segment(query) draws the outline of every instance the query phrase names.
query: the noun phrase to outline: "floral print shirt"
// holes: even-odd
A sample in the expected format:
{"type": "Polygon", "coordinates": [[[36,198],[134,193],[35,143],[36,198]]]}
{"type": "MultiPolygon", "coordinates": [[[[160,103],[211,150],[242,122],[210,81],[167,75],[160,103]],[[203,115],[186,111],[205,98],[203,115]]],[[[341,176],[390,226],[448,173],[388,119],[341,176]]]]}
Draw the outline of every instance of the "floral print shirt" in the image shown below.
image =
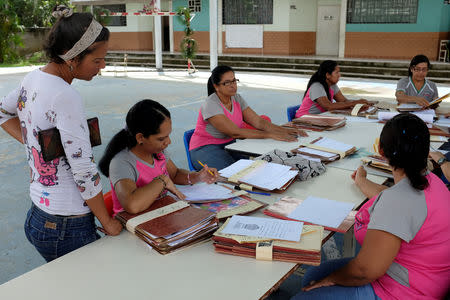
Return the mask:
{"type": "Polygon", "coordinates": [[[77,91],[61,78],[41,71],[35,70],[26,75],[19,87],[4,98],[0,100],[0,125],[14,117],[19,118],[25,148],[30,169],[30,196],[33,203],[47,213],[59,215],[77,215],[91,211],[84,201],[97,195],[102,190],[99,173],[94,162],[89,136],[89,131],[81,97],[77,91]],[[66,155],[47,162],[44,161],[38,139],[38,131],[56,127],[59,130],[64,151],[66,155]]]}

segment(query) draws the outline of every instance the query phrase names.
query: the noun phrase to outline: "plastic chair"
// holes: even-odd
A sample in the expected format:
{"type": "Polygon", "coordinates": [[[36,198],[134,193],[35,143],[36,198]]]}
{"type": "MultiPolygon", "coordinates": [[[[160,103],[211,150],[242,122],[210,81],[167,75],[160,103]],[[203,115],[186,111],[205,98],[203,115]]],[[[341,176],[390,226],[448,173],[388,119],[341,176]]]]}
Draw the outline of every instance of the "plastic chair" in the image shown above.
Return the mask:
{"type": "Polygon", "coordinates": [[[190,171],[194,171],[196,170],[194,167],[190,156],[189,147],[190,140],[194,132],[194,129],[192,129],[185,132],[183,137],[185,148],[188,164],[190,171]]]}
{"type": "Polygon", "coordinates": [[[298,109],[299,109],[300,105],[295,105],[297,106],[291,106],[287,108],[287,116],[288,122],[290,122],[295,118],[295,114],[298,109]]]}
{"type": "Polygon", "coordinates": [[[111,190],[103,195],[104,202],[109,215],[112,216],[113,216],[114,211],[113,210],[112,191],[111,190]]]}

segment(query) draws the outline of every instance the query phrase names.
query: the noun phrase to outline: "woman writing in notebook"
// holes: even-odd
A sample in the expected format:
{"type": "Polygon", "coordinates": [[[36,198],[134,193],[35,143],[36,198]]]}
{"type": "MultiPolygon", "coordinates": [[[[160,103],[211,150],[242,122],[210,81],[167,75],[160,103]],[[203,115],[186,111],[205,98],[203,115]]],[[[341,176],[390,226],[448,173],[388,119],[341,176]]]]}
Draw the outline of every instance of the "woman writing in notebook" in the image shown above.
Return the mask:
{"type": "Polygon", "coordinates": [[[362,104],[369,105],[368,101],[364,99],[361,99],[353,101],[348,100],[342,93],[337,85],[340,78],[340,68],[336,61],[326,60],[321,63],[318,70],[313,74],[309,81],[300,106],[295,115],[295,119],[303,115],[308,114],[319,114],[331,110],[344,109],[351,108],[360,103],[362,104]]]}
{"type": "Polygon", "coordinates": [[[303,278],[303,291],[292,299],[441,299],[449,292],[450,282],[450,220],[447,215],[450,210],[450,192],[440,179],[432,173],[426,172],[427,160],[429,149],[429,131],[424,122],[413,114],[399,114],[385,124],[380,137],[379,153],[386,158],[393,170],[394,185],[389,188],[375,183],[367,179],[365,170],[362,166],[351,175],[357,186],[370,200],[362,206],[355,218],[354,228],[356,240],[363,246],[355,258],[327,262],[316,268],[309,269],[303,278]]]}
{"type": "Polygon", "coordinates": [[[135,104],[128,112],[126,118],[126,128],[117,133],[108,144],[105,153],[99,163],[99,167],[102,173],[109,178],[111,183],[114,215],[123,210],[132,213],[138,213],[146,209],[155,201],[166,194],[167,189],[181,199],[186,197],[176,189],[175,184],[183,185],[201,182],[213,183],[217,180],[218,174],[216,169],[205,166],[200,172],[191,172],[178,168],[164,152],[171,142],[169,135],[173,129],[169,111],[161,104],[152,100],[142,100],[135,104]]]}
{"type": "MultiPolygon", "coordinates": [[[[415,103],[423,107],[425,107],[431,102],[438,97],[438,91],[435,83],[426,79],[427,73],[431,66],[428,58],[424,55],[416,55],[411,61],[408,70],[408,77],[400,79],[397,85],[395,96],[399,104],[404,103],[415,103]]],[[[435,105],[434,109],[439,105],[435,105]]]]}
{"type": "Polygon", "coordinates": [[[121,223],[109,216],[104,204],[100,176],[94,162],[82,97],[71,85],[74,78],[89,81],[105,66],[105,58],[108,45],[109,31],[95,20],[90,13],[76,13],[64,6],[57,6],[52,15],[58,18],[51,30],[44,45],[44,50],[49,60],[48,64],[27,74],[18,88],[0,101],[0,123],[2,128],[24,145],[27,155],[30,172],[30,195],[32,203],[27,215],[24,228],[27,239],[31,242],[47,262],[53,260],[100,238],[96,230],[95,217],[99,220],[107,234],[118,235],[122,228],[121,223]],[[59,157],[47,162],[43,160],[43,150],[37,139],[38,131],[57,127],[66,156],[59,157]]]}
{"type": "Polygon", "coordinates": [[[190,141],[189,149],[193,164],[197,170],[201,169],[198,159],[219,170],[228,166],[240,158],[225,151],[224,147],[234,141],[234,139],[243,139],[247,138],[256,139],[261,139],[270,138],[283,141],[296,141],[298,135],[306,136],[305,131],[289,128],[284,128],[273,124],[269,121],[260,117],[249,107],[247,103],[237,92],[237,84],[239,80],[235,78],[235,74],[232,68],[228,66],[218,66],[212,72],[207,84],[208,97],[201,107],[199,113],[195,130],[190,141]],[[247,124],[252,126],[257,130],[245,128],[247,124]]]}

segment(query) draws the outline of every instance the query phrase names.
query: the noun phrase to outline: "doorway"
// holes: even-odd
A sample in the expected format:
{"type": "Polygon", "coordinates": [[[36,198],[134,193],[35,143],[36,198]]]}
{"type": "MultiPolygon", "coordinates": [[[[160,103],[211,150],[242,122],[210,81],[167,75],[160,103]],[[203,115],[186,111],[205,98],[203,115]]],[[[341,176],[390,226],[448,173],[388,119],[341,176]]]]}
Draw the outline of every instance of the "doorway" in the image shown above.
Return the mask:
{"type": "Polygon", "coordinates": [[[167,52],[171,51],[170,50],[170,37],[169,16],[162,16],[162,21],[161,19],[162,25],[162,51],[167,52]]]}
{"type": "Polygon", "coordinates": [[[338,56],[339,50],[339,36],[340,14],[340,6],[330,5],[331,6],[318,6],[317,24],[316,41],[316,54],[319,55],[338,56]]]}

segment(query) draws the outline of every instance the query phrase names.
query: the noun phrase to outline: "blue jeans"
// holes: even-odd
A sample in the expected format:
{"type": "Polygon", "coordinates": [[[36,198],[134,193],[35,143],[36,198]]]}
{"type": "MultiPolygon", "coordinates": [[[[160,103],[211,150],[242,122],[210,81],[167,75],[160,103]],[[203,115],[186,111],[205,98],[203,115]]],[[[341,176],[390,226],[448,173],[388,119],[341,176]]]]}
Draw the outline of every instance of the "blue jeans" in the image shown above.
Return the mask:
{"type": "MultiPolygon", "coordinates": [[[[352,287],[334,285],[336,286],[322,287],[306,292],[301,291],[290,299],[293,300],[300,300],[304,299],[313,300],[340,300],[353,299],[376,300],[381,300],[375,293],[370,283],[365,285],[352,287]]],[[[327,276],[336,270],[346,265],[353,258],[344,258],[335,260],[328,261],[316,267],[309,267],[303,278],[302,287],[308,286],[311,281],[317,281],[327,276]]]]}
{"type": "Polygon", "coordinates": [[[28,212],[24,226],[26,238],[34,245],[37,250],[46,261],[49,262],[96,240],[101,237],[96,231],[96,226],[93,213],[89,213],[81,216],[60,216],[48,214],[32,204],[28,212]]]}
{"type": "Polygon", "coordinates": [[[202,166],[197,162],[200,161],[204,164],[206,164],[210,167],[220,170],[232,164],[238,160],[242,158],[247,158],[249,157],[238,153],[229,152],[224,149],[224,147],[230,144],[235,142],[233,141],[227,143],[221,144],[212,144],[199,147],[194,149],[190,151],[190,154],[193,165],[196,170],[201,170],[202,166]]]}

